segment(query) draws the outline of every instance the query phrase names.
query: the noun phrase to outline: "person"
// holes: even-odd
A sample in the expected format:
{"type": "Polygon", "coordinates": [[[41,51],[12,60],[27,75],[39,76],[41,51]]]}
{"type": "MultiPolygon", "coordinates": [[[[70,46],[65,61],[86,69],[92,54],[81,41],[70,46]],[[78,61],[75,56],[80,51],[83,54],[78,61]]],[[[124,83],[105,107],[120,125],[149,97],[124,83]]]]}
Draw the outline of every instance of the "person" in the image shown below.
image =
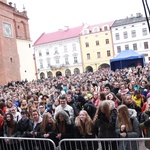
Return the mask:
{"type": "Polygon", "coordinates": [[[59,97],[60,101],[60,105],[55,108],[54,119],[56,119],[56,115],[58,111],[59,112],[61,110],[63,110],[67,112],[71,121],[73,122],[74,120],[74,112],[73,108],[69,105],[67,103],[67,97],[63,95],[64,96],[61,96],[59,97]]]}
{"type": "MultiPolygon", "coordinates": [[[[73,138],[74,136],[74,126],[72,122],[69,117],[69,115],[66,111],[62,110],[58,111],[57,111],[56,115],[55,113],[56,123],[56,129],[57,133],[56,137],[59,141],[63,139],[69,138],[73,138]]],[[[61,148],[63,150],[69,150],[71,149],[70,146],[69,142],[65,142],[67,143],[62,143],[61,148]]]]}
{"type": "MultiPolygon", "coordinates": [[[[30,131],[32,127],[32,123],[28,116],[29,116],[27,110],[25,109],[24,108],[21,112],[21,116],[22,116],[17,125],[17,129],[16,136],[19,137],[27,137],[27,132],[28,132],[30,131]]],[[[19,141],[21,142],[21,146],[23,150],[30,149],[31,143],[29,140],[22,140],[24,141],[20,140],[19,141]]]]}
{"type": "MultiPolygon", "coordinates": [[[[111,100],[105,100],[103,101],[102,101],[97,109],[94,119],[95,128],[96,134],[98,138],[114,138],[116,137],[115,128],[117,113],[116,109],[115,108],[115,102],[111,100]]],[[[109,150],[109,148],[116,149],[117,147],[117,145],[115,141],[109,142],[102,142],[104,141],[101,142],[102,150],[109,150]]]]}
{"type": "MultiPolygon", "coordinates": [[[[146,108],[145,110],[142,114],[140,120],[140,126],[143,131],[144,135],[145,138],[149,138],[150,136],[150,98],[147,99],[146,108]]],[[[145,141],[145,144],[146,148],[150,149],[150,142],[149,141],[145,141]]]]}
{"type": "MultiPolygon", "coordinates": [[[[53,142],[54,140],[55,145],[58,146],[59,139],[55,137],[57,136],[56,126],[56,122],[53,118],[51,113],[47,112],[43,115],[43,119],[40,125],[40,137],[43,138],[48,138],[52,140],[53,142]]],[[[43,142],[43,146],[48,148],[52,150],[54,150],[54,148],[52,144],[50,143],[48,143],[44,144],[43,142]]]]}
{"type": "Polygon", "coordinates": [[[78,95],[77,104],[76,106],[79,111],[83,109],[87,111],[87,112],[91,118],[92,119],[93,119],[96,112],[96,107],[92,101],[90,100],[85,100],[83,96],[80,95],[79,97],[78,95]]]}
{"type": "MultiPolygon", "coordinates": [[[[118,138],[139,138],[141,135],[141,130],[139,124],[139,123],[136,117],[130,117],[128,108],[126,107],[128,106],[121,104],[123,105],[118,106],[117,111],[118,112],[116,124],[116,133],[118,138]]],[[[139,145],[138,141],[129,141],[123,142],[125,141],[119,141],[119,149],[130,150],[137,150],[139,149],[139,145]]]]}
{"type": "Polygon", "coordinates": [[[140,90],[135,90],[133,96],[132,94],[132,98],[135,102],[137,106],[142,107],[144,102],[144,97],[141,93],[140,90]]]}
{"type": "MultiPolygon", "coordinates": [[[[95,138],[96,136],[93,122],[91,118],[88,114],[87,111],[83,110],[81,110],[75,120],[75,138],[95,138]]],[[[90,142],[82,142],[78,143],[77,141],[77,149],[83,148],[83,150],[89,149],[96,150],[97,150],[98,147],[98,143],[96,142],[92,142],[88,141],[90,142]]]]}
{"type": "Polygon", "coordinates": [[[11,107],[10,111],[12,114],[15,121],[18,122],[21,118],[21,113],[17,111],[17,110],[16,106],[12,106],[12,109],[11,107]]]}
{"type": "MultiPolygon", "coordinates": [[[[4,129],[4,137],[16,137],[17,127],[17,123],[14,119],[12,113],[8,113],[6,114],[4,120],[5,118],[4,129]]],[[[19,145],[17,140],[13,139],[15,140],[5,139],[5,143],[4,145],[5,149],[10,150],[19,149],[19,145]]]]}

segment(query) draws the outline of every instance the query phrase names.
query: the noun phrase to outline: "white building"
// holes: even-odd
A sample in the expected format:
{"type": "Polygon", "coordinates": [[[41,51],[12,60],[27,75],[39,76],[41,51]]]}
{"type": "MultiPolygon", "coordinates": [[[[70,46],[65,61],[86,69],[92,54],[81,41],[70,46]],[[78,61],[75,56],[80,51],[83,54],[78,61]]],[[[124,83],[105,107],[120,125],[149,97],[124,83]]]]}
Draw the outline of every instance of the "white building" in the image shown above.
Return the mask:
{"type": "Polygon", "coordinates": [[[128,17],[124,19],[116,20],[112,26],[112,35],[114,47],[114,52],[115,56],[123,50],[127,50],[131,49],[136,51],[139,54],[143,54],[145,57],[146,62],[149,62],[150,58],[150,35],[147,24],[146,19],[141,13],[137,13],[136,16],[131,15],[131,17],[128,17]]]}
{"type": "Polygon", "coordinates": [[[83,72],[82,63],[81,53],[80,44],[80,34],[82,30],[82,26],[78,26],[80,27],[71,28],[67,27],[66,26],[64,30],[60,30],[52,33],[45,34],[45,33],[41,35],[33,45],[34,49],[35,60],[36,68],[37,78],[47,78],[51,76],[55,76],[66,75],[82,73],[83,72]]]}

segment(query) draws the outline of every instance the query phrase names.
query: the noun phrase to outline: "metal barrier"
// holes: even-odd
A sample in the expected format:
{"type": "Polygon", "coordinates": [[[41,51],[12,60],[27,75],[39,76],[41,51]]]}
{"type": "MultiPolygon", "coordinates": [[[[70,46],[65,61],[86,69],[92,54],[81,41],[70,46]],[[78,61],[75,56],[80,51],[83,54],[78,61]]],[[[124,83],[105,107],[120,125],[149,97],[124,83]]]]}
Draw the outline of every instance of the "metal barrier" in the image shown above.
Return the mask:
{"type": "Polygon", "coordinates": [[[103,138],[105,139],[100,138],[96,138],[92,139],[86,138],[87,139],[81,138],[83,139],[64,139],[59,142],[59,150],[148,150],[145,146],[145,142],[150,142],[150,138],[103,138]]]}
{"type": "Polygon", "coordinates": [[[0,137],[0,150],[57,150],[57,148],[55,144],[51,139],[39,138],[30,138],[14,137],[0,137]]]}

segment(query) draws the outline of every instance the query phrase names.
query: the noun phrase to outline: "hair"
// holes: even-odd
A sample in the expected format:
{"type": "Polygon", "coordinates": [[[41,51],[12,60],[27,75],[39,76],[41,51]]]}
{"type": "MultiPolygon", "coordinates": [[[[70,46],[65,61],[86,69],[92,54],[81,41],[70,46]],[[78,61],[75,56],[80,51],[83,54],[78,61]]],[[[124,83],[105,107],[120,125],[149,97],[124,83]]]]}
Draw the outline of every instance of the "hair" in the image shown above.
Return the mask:
{"type": "MultiPolygon", "coordinates": [[[[46,127],[49,123],[48,118],[49,115],[53,115],[51,113],[47,112],[45,114],[44,112],[42,123],[41,121],[40,128],[40,132],[45,133],[46,133],[46,127]]],[[[55,123],[54,119],[52,119],[52,131],[55,131],[56,127],[56,121],[55,123]]]]}
{"type": "Polygon", "coordinates": [[[88,135],[92,135],[92,130],[93,122],[89,115],[88,115],[87,111],[83,110],[82,109],[79,113],[80,115],[81,112],[86,114],[87,118],[86,116],[85,125],[85,126],[83,126],[83,122],[81,121],[79,116],[77,116],[75,120],[75,124],[79,129],[80,134],[82,135],[86,134],[84,133],[85,131],[88,135]],[[83,128],[85,127],[85,129],[83,128]]]}
{"type": "Polygon", "coordinates": [[[106,94],[104,92],[100,92],[99,96],[100,100],[103,100],[101,101],[105,100],[105,98],[106,94]]]}
{"type": "Polygon", "coordinates": [[[118,106],[117,110],[119,114],[118,117],[118,128],[121,128],[121,125],[125,125],[126,127],[126,131],[129,132],[127,131],[132,131],[133,129],[133,127],[129,117],[129,111],[127,107],[128,106],[121,104],[123,105],[118,106]]]}
{"type": "Polygon", "coordinates": [[[104,113],[108,120],[110,120],[110,114],[111,112],[110,107],[111,107],[109,102],[108,101],[110,100],[105,100],[101,102],[99,106],[98,106],[93,120],[94,122],[95,123],[98,118],[98,115],[101,110],[103,113],[104,113]]]}

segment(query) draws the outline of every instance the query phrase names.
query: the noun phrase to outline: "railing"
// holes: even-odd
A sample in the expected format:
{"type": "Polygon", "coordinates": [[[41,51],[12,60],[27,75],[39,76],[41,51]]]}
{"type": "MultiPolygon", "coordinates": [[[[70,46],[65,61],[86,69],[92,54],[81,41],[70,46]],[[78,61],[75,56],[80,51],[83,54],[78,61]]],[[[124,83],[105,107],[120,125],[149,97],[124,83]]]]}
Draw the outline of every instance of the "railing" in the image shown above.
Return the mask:
{"type": "Polygon", "coordinates": [[[96,138],[92,139],[88,138],[76,139],[77,138],[68,139],[64,139],[59,142],[59,146],[57,148],[54,142],[50,139],[40,138],[31,138],[11,137],[0,137],[0,150],[147,150],[149,149],[145,147],[145,142],[146,142],[150,144],[150,138],[107,138],[101,139],[103,138],[96,138]]]}
{"type": "Polygon", "coordinates": [[[13,137],[0,137],[0,150],[57,150],[57,148],[55,144],[51,139],[39,138],[29,138],[13,137]]]}
{"type": "Polygon", "coordinates": [[[105,139],[100,138],[88,139],[89,138],[83,139],[84,138],[80,139],[64,139],[59,142],[59,150],[148,150],[145,146],[145,142],[149,142],[150,144],[150,138],[103,138],[105,139]]]}

